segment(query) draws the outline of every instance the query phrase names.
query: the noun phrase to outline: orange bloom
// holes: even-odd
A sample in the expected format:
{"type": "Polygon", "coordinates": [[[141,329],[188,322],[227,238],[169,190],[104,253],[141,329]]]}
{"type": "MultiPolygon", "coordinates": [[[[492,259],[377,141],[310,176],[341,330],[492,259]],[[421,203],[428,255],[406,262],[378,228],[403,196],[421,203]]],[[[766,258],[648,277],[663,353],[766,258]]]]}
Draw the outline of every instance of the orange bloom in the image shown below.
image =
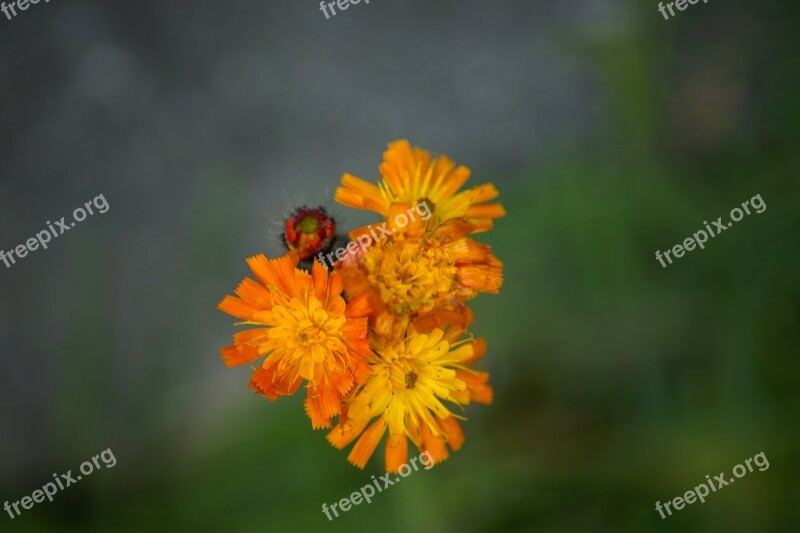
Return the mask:
{"type": "MultiPolygon", "coordinates": [[[[427,222],[427,227],[431,228],[454,218],[466,218],[473,223],[473,231],[483,231],[491,229],[493,219],[505,216],[505,211],[500,203],[486,203],[500,195],[491,183],[458,192],[470,175],[470,170],[463,166],[456,167],[454,162],[444,155],[432,159],[430,152],[411,146],[407,140],[399,140],[389,144],[380,168],[382,179],[377,186],[347,173],[341,179],[341,186],[337,188],[334,200],[349,207],[374,211],[387,218],[394,204],[403,205],[403,210],[425,202],[434,214],[427,222]]],[[[362,233],[359,229],[354,234],[362,233]]]]}
{"type": "Polygon", "coordinates": [[[502,263],[492,254],[489,246],[480,244],[466,236],[475,227],[463,219],[453,219],[418,237],[403,232],[397,233],[376,242],[357,258],[350,257],[337,265],[337,271],[341,274],[348,297],[367,297],[371,313],[371,324],[378,335],[386,339],[395,339],[404,334],[410,325],[422,332],[448,323],[465,328],[469,314],[463,304],[481,292],[498,293],[503,282],[502,263]]]}
{"type": "Polygon", "coordinates": [[[357,388],[346,400],[347,406],[338,424],[326,437],[335,448],[342,449],[359,438],[347,459],[360,469],[364,467],[388,429],[389,434],[385,452],[385,467],[388,472],[396,472],[408,459],[408,438],[423,452],[429,452],[434,462],[438,464],[449,457],[448,447],[456,452],[465,440],[458,419],[443,402],[449,402],[462,407],[473,401],[489,404],[492,400],[492,389],[486,382],[489,374],[472,370],[467,367],[485,354],[485,342],[468,339],[459,341],[464,332],[458,327],[445,332],[437,328],[429,334],[413,333],[396,342],[386,343],[378,339],[373,340],[375,355],[369,359],[373,371],[363,385],[357,388]]]}
{"type": "Polygon", "coordinates": [[[305,407],[314,429],[330,427],[332,418],[340,413],[342,397],[369,376],[370,370],[364,358],[370,354],[366,313],[368,309],[363,299],[355,299],[346,304],[342,296],[342,282],[337,272],[330,273],[318,262],[314,262],[311,274],[296,268],[299,260],[297,253],[290,253],[280,258],[268,261],[263,254],[249,258],[247,262],[259,281],[246,277],[235,291],[238,297],[226,296],[218,306],[220,310],[242,320],[242,324],[258,327],[234,334],[234,344],[220,350],[226,366],[246,364],[267,355],[260,367],[256,368],[250,382],[250,387],[271,400],[295,393],[303,380],[307,381],[305,407]]]}

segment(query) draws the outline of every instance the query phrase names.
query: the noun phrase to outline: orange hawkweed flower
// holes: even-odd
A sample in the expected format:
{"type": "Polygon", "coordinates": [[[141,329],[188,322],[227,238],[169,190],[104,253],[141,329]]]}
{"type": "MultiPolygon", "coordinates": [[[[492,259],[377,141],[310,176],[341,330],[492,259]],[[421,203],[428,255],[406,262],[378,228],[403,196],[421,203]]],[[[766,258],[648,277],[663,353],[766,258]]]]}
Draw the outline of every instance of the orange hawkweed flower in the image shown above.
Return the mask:
{"type": "Polygon", "coordinates": [[[305,407],[314,429],[330,427],[332,418],[340,413],[342,397],[369,376],[370,370],[364,358],[370,354],[366,313],[368,309],[363,299],[355,299],[346,304],[342,296],[342,281],[336,272],[329,273],[325,267],[315,261],[310,274],[296,267],[299,261],[298,254],[290,253],[278,259],[268,260],[262,253],[247,260],[258,281],[246,277],[235,291],[238,297],[227,295],[218,306],[220,310],[242,320],[242,324],[258,327],[234,334],[234,344],[220,350],[226,366],[246,364],[267,355],[260,367],[256,368],[249,386],[271,400],[295,393],[303,380],[307,381],[305,407]]]}
{"type": "Polygon", "coordinates": [[[374,211],[387,218],[394,203],[401,204],[406,208],[425,202],[434,214],[427,222],[427,227],[431,228],[443,222],[456,218],[467,218],[474,224],[473,231],[483,231],[491,229],[493,219],[505,216],[505,211],[500,203],[486,203],[500,195],[492,184],[486,184],[458,192],[470,175],[470,170],[463,166],[456,167],[454,162],[444,155],[432,159],[430,152],[417,147],[412,147],[407,140],[399,140],[389,144],[380,168],[382,179],[377,186],[345,172],[341,180],[341,186],[336,189],[335,200],[345,206],[374,211]]]}
{"type": "Polygon", "coordinates": [[[464,330],[453,328],[446,333],[438,328],[428,334],[412,333],[399,341],[386,343],[377,338],[372,345],[377,354],[370,358],[371,376],[346,399],[347,407],[338,424],[327,436],[328,441],[340,450],[358,438],[347,460],[359,468],[364,467],[388,429],[389,434],[385,452],[385,467],[388,472],[396,472],[408,459],[408,438],[423,452],[429,452],[434,462],[438,464],[449,457],[448,448],[457,451],[464,442],[464,436],[457,419],[462,417],[453,414],[443,402],[449,402],[462,407],[473,401],[488,404],[492,402],[492,388],[486,383],[489,374],[468,369],[469,365],[485,354],[485,341],[460,340],[464,330]]]}
{"type": "Polygon", "coordinates": [[[492,254],[489,246],[480,244],[466,236],[474,226],[463,219],[453,219],[418,237],[402,232],[396,233],[373,244],[360,256],[337,264],[337,270],[342,276],[346,292],[351,297],[367,297],[371,313],[371,324],[378,335],[387,339],[394,339],[404,334],[410,324],[420,331],[448,323],[462,327],[466,326],[468,314],[463,303],[481,292],[498,293],[503,282],[502,263],[492,254]]]}

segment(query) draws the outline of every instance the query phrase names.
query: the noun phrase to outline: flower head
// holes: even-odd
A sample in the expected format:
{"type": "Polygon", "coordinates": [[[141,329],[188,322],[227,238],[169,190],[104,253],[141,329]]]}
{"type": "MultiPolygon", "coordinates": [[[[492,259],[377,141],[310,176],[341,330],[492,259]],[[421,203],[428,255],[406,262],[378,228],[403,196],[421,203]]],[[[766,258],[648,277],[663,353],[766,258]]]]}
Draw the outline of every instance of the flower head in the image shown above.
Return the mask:
{"type": "Polygon", "coordinates": [[[246,279],[217,306],[249,328],[234,334],[233,344],[219,350],[226,365],[233,366],[262,361],[254,367],[249,387],[271,400],[294,394],[303,383],[306,389],[305,409],[314,429],[331,427],[336,416],[339,422],[326,438],[339,450],[355,442],[347,460],[362,469],[386,434],[385,470],[400,473],[408,457],[409,440],[438,464],[463,445],[464,437],[456,411],[473,402],[491,404],[493,394],[488,374],[470,368],[486,352],[486,343],[465,333],[474,316],[466,303],[480,293],[498,293],[503,283],[503,265],[487,247],[470,238],[472,234],[492,229],[494,219],[506,215],[502,204],[492,202],[499,194],[491,183],[463,189],[471,172],[443,155],[435,157],[405,140],[390,143],[384,154],[377,185],[344,173],[334,199],[349,207],[374,211],[383,216],[379,223],[349,232],[353,241],[326,256],[333,269],[329,271],[314,256],[321,258],[334,244],[336,226],[324,209],[301,207],[285,220],[283,238],[289,251],[285,256],[269,261],[262,253],[246,260],[256,276],[246,279]]]}
{"type": "Polygon", "coordinates": [[[420,326],[424,323],[436,326],[446,322],[465,327],[467,314],[463,303],[474,297],[480,292],[498,293],[503,281],[502,264],[492,253],[489,246],[480,244],[466,236],[474,226],[462,219],[454,219],[418,237],[404,232],[395,233],[373,244],[357,258],[343,262],[337,268],[343,278],[347,294],[352,297],[366,296],[370,305],[372,324],[379,337],[396,338],[404,333],[409,325],[420,326]]]}
{"type": "Polygon", "coordinates": [[[467,368],[470,364],[485,354],[485,343],[481,340],[459,340],[464,331],[456,328],[446,332],[436,329],[428,334],[412,333],[400,340],[388,343],[379,339],[374,341],[375,356],[370,358],[371,376],[346,399],[347,407],[344,411],[339,423],[328,435],[328,441],[340,450],[358,438],[348,458],[356,467],[363,468],[388,428],[389,435],[386,446],[385,465],[388,472],[396,472],[408,459],[408,438],[423,452],[428,451],[436,464],[448,458],[448,446],[454,451],[460,448],[465,438],[457,420],[461,417],[452,413],[444,401],[462,407],[473,401],[489,404],[492,400],[492,388],[487,384],[488,374],[467,368]]]}
{"type": "Polygon", "coordinates": [[[301,260],[308,259],[329,247],[333,239],[335,231],[334,221],[327,215],[324,209],[301,207],[296,210],[285,222],[284,240],[290,251],[296,252],[301,260]]]}
{"type": "Polygon", "coordinates": [[[335,201],[350,207],[374,211],[387,218],[394,203],[407,207],[425,202],[434,214],[427,222],[428,229],[441,223],[456,218],[466,218],[473,223],[473,231],[484,231],[492,228],[492,220],[505,215],[505,211],[500,203],[486,203],[497,197],[499,193],[491,183],[458,192],[470,175],[470,170],[463,166],[456,167],[454,162],[444,155],[432,159],[430,152],[411,146],[407,140],[399,140],[389,144],[380,168],[382,179],[377,186],[349,174],[344,174],[335,194],[335,201]]]}
{"type": "Polygon", "coordinates": [[[227,366],[246,364],[267,355],[261,366],[255,369],[249,386],[271,400],[294,393],[303,381],[307,382],[306,410],[314,428],[330,427],[332,418],[340,413],[341,399],[368,375],[370,371],[364,357],[370,354],[365,300],[355,299],[346,304],[342,296],[342,284],[337,272],[329,273],[319,262],[314,262],[311,274],[296,268],[299,259],[297,254],[290,253],[280,258],[268,261],[263,254],[247,260],[258,281],[246,277],[235,291],[238,297],[226,296],[218,306],[220,310],[243,320],[243,324],[257,327],[234,334],[234,344],[220,351],[227,366]]]}

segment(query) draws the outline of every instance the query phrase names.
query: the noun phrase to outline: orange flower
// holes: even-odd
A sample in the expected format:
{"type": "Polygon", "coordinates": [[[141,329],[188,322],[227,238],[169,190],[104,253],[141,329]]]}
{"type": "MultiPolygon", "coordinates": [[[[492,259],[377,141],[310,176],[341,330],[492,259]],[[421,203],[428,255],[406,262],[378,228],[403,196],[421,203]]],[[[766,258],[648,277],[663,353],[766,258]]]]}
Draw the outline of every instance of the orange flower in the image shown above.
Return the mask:
{"type": "Polygon", "coordinates": [[[262,253],[247,260],[258,281],[246,277],[235,291],[238,297],[227,296],[218,304],[218,309],[242,320],[241,324],[260,326],[234,334],[234,344],[220,350],[225,364],[231,366],[245,364],[267,355],[261,366],[255,369],[249,386],[271,400],[295,393],[303,380],[307,381],[305,407],[314,429],[330,427],[332,418],[340,413],[342,397],[369,376],[370,370],[364,358],[370,354],[366,313],[368,309],[363,299],[355,299],[346,304],[342,296],[342,282],[337,272],[330,273],[318,262],[314,262],[311,274],[296,268],[299,260],[297,253],[290,253],[280,258],[268,261],[262,253]]]}
{"type": "Polygon", "coordinates": [[[404,334],[409,325],[422,332],[446,324],[466,326],[468,313],[463,303],[482,292],[497,294],[503,282],[502,263],[492,254],[489,246],[479,244],[467,236],[475,226],[463,219],[453,219],[418,237],[402,232],[393,234],[372,244],[360,257],[338,263],[337,270],[342,276],[347,294],[351,297],[366,297],[369,303],[372,319],[371,324],[378,335],[386,339],[395,339],[404,334]]]}
{"type": "MultiPolygon", "coordinates": [[[[505,215],[505,210],[500,203],[485,203],[497,197],[499,193],[491,183],[458,192],[470,175],[470,170],[463,166],[456,167],[454,162],[444,155],[432,159],[430,153],[417,147],[412,147],[406,139],[389,143],[380,171],[383,179],[377,186],[347,173],[341,179],[341,186],[336,189],[335,200],[346,206],[374,211],[387,218],[394,204],[401,204],[404,210],[424,202],[434,214],[427,222],[427,227],[432,228],[443,222],[456,218],[466,218],[474,224],[473,231],[484,231],[492,228],[492,220],[505,215]]],[[[359,229],[352,234],[362,233],[359,229]]]]}
{"type": "Polygon", "coordinates": [[[473,401],[489,404],[492,400],[492,389],[486,382],[489,374],[472,370],[467,367],[485,354],[485,342],[468,339],[459,341],[464,332],[458,328],[453,328],[446,333],[437,328],[429,334],[412,333],[397,342],[387,343],[375,338],[373,344],[376,355],[370,358],[372,372],[363,385],[357,388],[346,400],[347,406],[338,424],[326,437],[335,448],[342,449],[358,438],[347,460],[359,468],[364,468],[388,428],[389,433],[385,454],[385,467],[388,472],[396,472],[408,459],[408,438],[423,452],[429,452],[434,462],[439,463],[448,458],[448,448],[457,451],[464,442],[464,436],[457,419],[462,417],[453,414],[443,402],[464,406],[473,401]]]}

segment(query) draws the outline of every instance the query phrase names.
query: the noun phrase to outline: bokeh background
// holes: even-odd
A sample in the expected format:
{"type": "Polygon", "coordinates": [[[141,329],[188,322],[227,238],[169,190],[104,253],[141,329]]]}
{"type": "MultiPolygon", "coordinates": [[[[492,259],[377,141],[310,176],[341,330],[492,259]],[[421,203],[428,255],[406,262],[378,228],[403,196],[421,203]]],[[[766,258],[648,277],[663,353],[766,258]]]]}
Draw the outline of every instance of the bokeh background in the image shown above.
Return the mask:
{"type": "Polygon", "coordinates": [[[0,274],[0,500],[15,501],[109,447],[118,461],[14,519],[0,513],[2,531],[722,531],[798,531],[800,527],[800,251],[800,116],[796,2],[771,0],[698,3],[666,22],[650,0],[363,2],[327,21],[314,0],[211,2],[95,2],[67,0],[33,5],[10,22],[0,15],[0,248],[8,250],[101,193],[112,206],[0,274]],[[343,171],[373,178],[387,142],[399,137],[471,167],[473,184],[495,182],[509,214],[481,239],[506,263],[504,291],[475,300],[475,334],[487,336],[495,403],[468,407],[467,444],[444,464],[417,474],[330,523],[319,509],[351,494],[381,471],[381,448],[364,472],[354,468],[306,420],[299,397],[271,403],[247,390],[248,368],[225,369],[216,350],[230,342],[234,322],[214,307],[247,273],[245,256],[281,253],[280,223],[297,204],[323,205],[335,214],[342,230],[376,218],[333,205],[332,194],[343,171]],[[654,258],[655,249],[665,250],[758,193],[768,206],[664,270],[654,258]],[[653,507],[763,451],[771,464],[663,521],[653,507]]]}

